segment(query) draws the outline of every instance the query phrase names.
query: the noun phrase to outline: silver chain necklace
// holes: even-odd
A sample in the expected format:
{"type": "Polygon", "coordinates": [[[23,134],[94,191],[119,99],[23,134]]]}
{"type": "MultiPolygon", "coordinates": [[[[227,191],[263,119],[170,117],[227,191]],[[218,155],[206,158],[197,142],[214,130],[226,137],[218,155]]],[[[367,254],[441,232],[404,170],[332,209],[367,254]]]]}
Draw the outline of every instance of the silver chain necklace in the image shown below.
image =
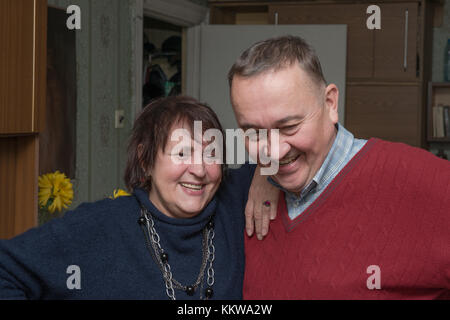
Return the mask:
{"type": "Polygon", "coordinates": [[[200,299],[202,299],[203,283],[206,268],[207,266],[207,284],[208,286],[205,291],[205,299],[209,299],[213,296],[213,291],[212,287],[215,280],[214,276],[213,262],[215,258],[215,249],[213,241],[215,235],[214,230],[213,215],[203,230],[202,247],[202,262],[199,274],[194,284],[186,286],[174,279],[172,274],[168,255],[161,246],[160,241],[160,237],[156,231],[154,221],[151,213],[141,205],[141,216],[138,221],[143,229],[145,235],[147,246],[154,259],[162,272],[165,284],[167,296],[172,300],[176,300],[175,289],[183,290],[185,292],[190,296],[194,295],[196,290],[200,285],[200,299]]]}

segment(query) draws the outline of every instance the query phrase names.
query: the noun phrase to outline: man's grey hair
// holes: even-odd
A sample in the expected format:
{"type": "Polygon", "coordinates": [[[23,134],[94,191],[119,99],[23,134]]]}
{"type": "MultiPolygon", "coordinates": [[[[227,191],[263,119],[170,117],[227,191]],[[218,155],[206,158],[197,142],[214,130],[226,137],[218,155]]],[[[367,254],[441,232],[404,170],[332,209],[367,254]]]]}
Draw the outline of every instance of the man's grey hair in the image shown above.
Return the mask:
{"type": "Polygon", "coordinates": [[[270,70],[276,71],[285,67],[291,66],[297,62],[302,68],[312,79],[318,85],[326,85],[326,81],[324,77],[319,59],[313,48],[303,39],[296,36],[288,35],[269,39],[255,43],[251,47],[244,51],[231,68],[228,74],[228,80],[231,87],[234,76],[249,77],[257,75],[270,70]]]}

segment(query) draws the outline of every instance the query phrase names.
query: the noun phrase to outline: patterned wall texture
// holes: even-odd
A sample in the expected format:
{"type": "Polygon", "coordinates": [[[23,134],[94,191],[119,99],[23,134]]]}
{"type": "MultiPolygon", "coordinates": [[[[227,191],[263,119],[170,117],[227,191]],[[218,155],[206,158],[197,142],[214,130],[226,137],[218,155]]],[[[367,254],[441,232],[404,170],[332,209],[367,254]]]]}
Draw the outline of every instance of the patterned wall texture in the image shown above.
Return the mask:
{"type": "Polygon", "coordinates": [[[75,197],[72,208],[84,201],[94,201],[111,195],[114,189],[123,186],[122,175],[126,160],[126,146],[131,127],[132,107],[135,102],[134,86],[135,80],[134,75],[133,46],[135,17],[134,12],[135,0],[49,0],[49,5],[64,9],[71,4],[75,4],[81,7],[81,30],[76,30],[77,84],[77,116],[76,173],[74,184],[75,197]],[[125,127],[121,129],[115,129],[115,113],[116,109],[123,109],[125,113],[125,127]]]}

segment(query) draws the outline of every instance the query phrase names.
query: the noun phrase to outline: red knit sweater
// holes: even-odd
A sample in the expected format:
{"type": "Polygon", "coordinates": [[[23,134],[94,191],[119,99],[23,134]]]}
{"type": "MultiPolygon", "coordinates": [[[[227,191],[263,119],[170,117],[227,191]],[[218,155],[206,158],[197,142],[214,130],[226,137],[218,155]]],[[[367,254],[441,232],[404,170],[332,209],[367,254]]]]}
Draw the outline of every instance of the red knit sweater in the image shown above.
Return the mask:
{"type": "Polygon", "coordinates": [[[288,216],[283,192],[280,196],[277,219],[271,223],[269,233],[263,241],[246,237],[246,268],[244,284],[244,299],[417,299],[450,298],[450,162],[440,159],[425,151],[402,144],[371,139],[337,176],[315,202],[293,221],[288,216]]]}

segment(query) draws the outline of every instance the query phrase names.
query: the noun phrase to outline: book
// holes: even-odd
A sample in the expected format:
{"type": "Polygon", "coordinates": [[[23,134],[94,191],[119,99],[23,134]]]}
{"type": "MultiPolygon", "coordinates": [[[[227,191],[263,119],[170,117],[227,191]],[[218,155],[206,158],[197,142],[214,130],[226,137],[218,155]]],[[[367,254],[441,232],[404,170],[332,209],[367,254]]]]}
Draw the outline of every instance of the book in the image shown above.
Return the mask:
{"type": "Polygon", "coordinates": [[[445,137],[450,137],[450,106],[447,105],[443,107],[444,128],[445,133],[445,137]]]}
{"type": "Polygon", "coordinates": [[[433,129],[434,137],[437,138],[441,138],[445,137],[444,126],[444,117],[443,113],[444,109],[442,105],[440,104],[437,106],[433,107],[433,129]]]}
{"type": "Polygon", "coordinates": [[[432,128],[433,132],[432,135],[434,138],[437,137],[437,129],[436,131],[437,126],[436,123],[437,123],[436,118],[437,120],[437,108],[438,107],[434,106],[432,108],[432,128]]]}

